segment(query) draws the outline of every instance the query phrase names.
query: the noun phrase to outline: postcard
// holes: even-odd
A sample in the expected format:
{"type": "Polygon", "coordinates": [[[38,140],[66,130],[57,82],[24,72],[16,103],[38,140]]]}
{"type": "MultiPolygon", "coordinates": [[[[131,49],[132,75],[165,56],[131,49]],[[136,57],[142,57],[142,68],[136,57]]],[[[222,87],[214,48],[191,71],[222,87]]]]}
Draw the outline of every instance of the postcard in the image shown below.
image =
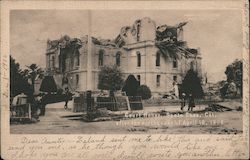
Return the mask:
{"type": "Polygon", "coordinates": [[[1,1],[1,8],[1,155],[3,159],[100,159],[115,160],[126,159],[130,160],[189,159],[249,159],[249,18],[249,1],[182,1],[1,1]]]}

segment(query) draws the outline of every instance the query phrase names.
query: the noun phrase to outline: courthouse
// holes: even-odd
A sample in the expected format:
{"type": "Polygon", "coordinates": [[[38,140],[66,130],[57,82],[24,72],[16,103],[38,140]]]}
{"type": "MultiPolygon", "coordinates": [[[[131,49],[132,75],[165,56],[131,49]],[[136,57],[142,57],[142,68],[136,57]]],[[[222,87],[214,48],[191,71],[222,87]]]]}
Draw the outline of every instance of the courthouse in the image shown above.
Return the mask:
{"type": "Polygon", "coordinates": [[[121,68],[124,75],[124,81],[130,75],[134,75],[141,84],[147,85],[150,89],[153,95],[162,94],[170,91],[173,87],[173,82],[180,84],[188,70],[191,69],[195,70],[201,78],[201,54],[199,49],[189,48],[186,41],[184,39],[184,33],[183,29],[187,22],[180,23],[174,26],[165,25],[157,26],[155,22],[151,19],[146,17],[141,19],[135,20],[134,24],[127,26],[123,26],[115,39],[105,39],[92,37],[87,35],[76,38],[72,38],[66,35],[56,40],[47,40],[46,61],[46,70],[48,74],[53,75],[54,78],[58,87],[63,89],[63,87],[68,86],[71,91],[84,91],[89,90],[98,91],[98,77],[101,67],[108,65],[115,65],[121,68]]]}

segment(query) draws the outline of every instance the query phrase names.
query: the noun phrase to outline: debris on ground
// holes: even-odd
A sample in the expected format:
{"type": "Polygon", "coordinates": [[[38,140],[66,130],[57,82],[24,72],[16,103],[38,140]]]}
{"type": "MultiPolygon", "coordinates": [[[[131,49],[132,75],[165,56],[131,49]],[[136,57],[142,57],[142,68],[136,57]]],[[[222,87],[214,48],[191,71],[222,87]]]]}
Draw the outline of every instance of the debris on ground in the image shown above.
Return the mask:
{"type": "Polygon", "coordinates": [[[144,132],[148,131],[149,130],[145,127],[137,126],[133,126],[135,127],[132,127],[128,129],[126,129],[130,132],[134,132],[138,131],[141,132],[139,131],[144,132]]]}
{"type": "Polygon", "coordinates": [[[92,120],[93,122],[106,121],[111,121],[113,119],[110,117],[100,117],[96,118],[92,120]]]}
{"type": "Polygon", "coordinates": [[[231,101],[227,102],[223,102],[210,104],[207,108],[205,108],[206,111],[219,112],[230,111],[234,110],[238,111],[242,111],[242,103],[240,102],[234,102],[231,101]]]}
{"type": "Polygon", "coordinates": [[[243,133],[241,132],[243,131],[240,131],[234,128],[230,129],[231,128],[225,128],[224,130],[223,128],[221,132],[223,133],[230,134],[234,133],[233,134],[243,133]]]}

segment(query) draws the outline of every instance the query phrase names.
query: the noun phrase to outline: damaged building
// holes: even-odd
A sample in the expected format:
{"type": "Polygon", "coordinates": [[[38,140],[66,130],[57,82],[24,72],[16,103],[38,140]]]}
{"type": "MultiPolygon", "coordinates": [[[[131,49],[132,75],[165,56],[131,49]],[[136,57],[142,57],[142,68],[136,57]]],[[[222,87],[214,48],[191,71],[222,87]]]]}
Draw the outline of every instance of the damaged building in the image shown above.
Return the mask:
{"type": "Polygon", "coordinates": [[[186,24],[186,22],[180,23],[175,26],[161,25],[163,26],[156,26],[155,22],[149,18],[141,18],[143,19],[136,20],[132,26],[126,26],[122,27],[117,37],[113,40],[103,39],[99,39],[92,37],[85,36],[78,38],[72,38],[66,35],[57,40],[47,40],[46,63],[46,69],[48,74],[53,75],[58,87],[62,89],[67,86],[73,91],[84,91],[89,90],[98,91],[98,77],[101,67],[108,65],[117,65],[123,71],[125,80],[130,75],[134,75],[140,83],[149,86],[153,95],[158,94],[164,94],[173,89],[173,82],[181,83],[187,71],[192,68],[201,76],[201,57],[200,50],[198,49],[189,48],[183,38],[183,28],[186,24]]]}

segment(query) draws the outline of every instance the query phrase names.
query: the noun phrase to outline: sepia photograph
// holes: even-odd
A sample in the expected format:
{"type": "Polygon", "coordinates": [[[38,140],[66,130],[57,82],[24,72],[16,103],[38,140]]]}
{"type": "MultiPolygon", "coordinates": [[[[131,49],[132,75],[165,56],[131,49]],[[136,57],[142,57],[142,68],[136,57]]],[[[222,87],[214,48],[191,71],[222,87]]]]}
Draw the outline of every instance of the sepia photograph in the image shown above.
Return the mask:
{"type": "Polygon", "coordinates": [[[184,0],[174,1],[27,1],[5,1],[0,1],[1,35],[1,91],[0,95],[1,115],[1,159],[26,160],[32,159],[53,160],[85,159],[90,160],[148,160],[183,159],[249,159],[249,28],[249,2],[244,0],[234,1],[229,0],[211,1],[184,0]]]}
{"type": "Polygon", "coordinates": [[[242,119],[242,78],[243,74],[242,59],[242,39],[243,35],[240,31],[242,27],[240,10],[118,10],[10,10],[10,133],[19,134],[93,134],[98,133],[113,134],[157,133],[178,134],[241,134],[243,130],[242,119]]]}

